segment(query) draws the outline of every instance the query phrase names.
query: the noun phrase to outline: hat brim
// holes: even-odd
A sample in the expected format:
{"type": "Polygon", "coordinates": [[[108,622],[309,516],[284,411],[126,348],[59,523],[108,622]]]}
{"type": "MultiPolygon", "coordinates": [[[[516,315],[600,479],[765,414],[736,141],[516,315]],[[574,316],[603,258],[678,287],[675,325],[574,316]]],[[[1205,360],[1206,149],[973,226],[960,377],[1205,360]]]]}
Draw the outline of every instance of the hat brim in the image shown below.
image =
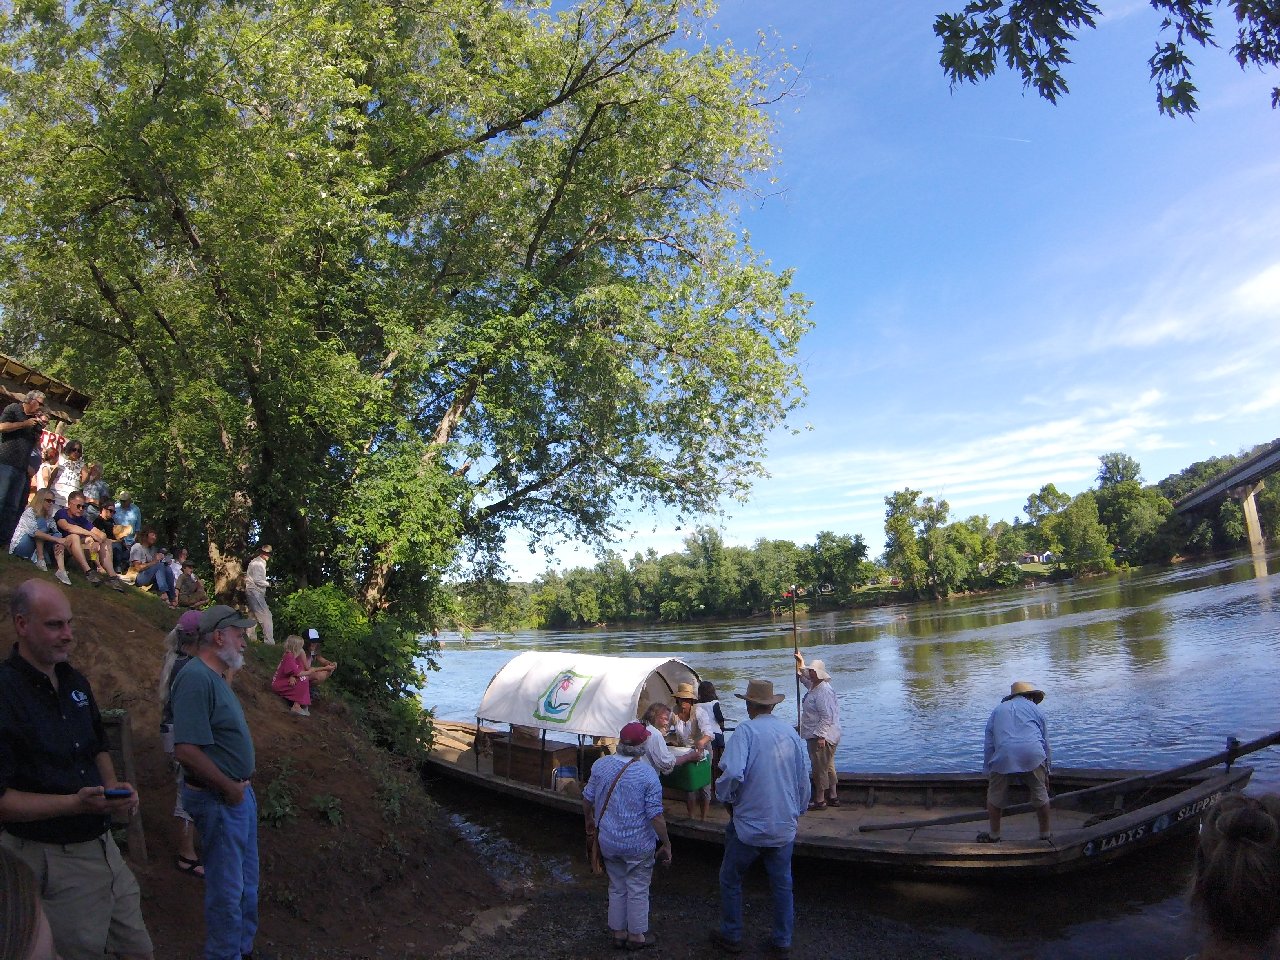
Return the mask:
{"type": "Polygon", "coordinates": [[[784,701],[786,698],[784,694],[776,694],[771,698],[762,699],[750,698],[743,694],[735,693],[734,696],[745,701],[762,705],[775,705],[784,701]]]}
{"type": "Polygon", "coordinates": [[[1002,698],[1002,702],[1006,702],[1017,697],[1023,697],[1032,700],[1032,702],[1038,705],[1044,700],[1045,696],[1044,692],[1039,690],[1032,690],[1008,695],[1002,698]]]}

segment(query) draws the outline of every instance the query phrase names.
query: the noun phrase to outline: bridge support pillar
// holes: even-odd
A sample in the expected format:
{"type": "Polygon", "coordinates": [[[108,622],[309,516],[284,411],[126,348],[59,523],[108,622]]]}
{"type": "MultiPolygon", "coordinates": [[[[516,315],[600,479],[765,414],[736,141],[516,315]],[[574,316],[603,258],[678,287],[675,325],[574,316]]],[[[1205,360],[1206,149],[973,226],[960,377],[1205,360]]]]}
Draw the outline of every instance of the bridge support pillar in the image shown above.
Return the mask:
{"type": "Polygon", "coordinates": [[[1249,545],[1255,552],[1264,550],[1265,544],[1256,506],[1256,493],[1264,488],[1264,481],[1259,481],[1241,488],[1233,492],[1240,498],[1245,519],[1249,545]]]}

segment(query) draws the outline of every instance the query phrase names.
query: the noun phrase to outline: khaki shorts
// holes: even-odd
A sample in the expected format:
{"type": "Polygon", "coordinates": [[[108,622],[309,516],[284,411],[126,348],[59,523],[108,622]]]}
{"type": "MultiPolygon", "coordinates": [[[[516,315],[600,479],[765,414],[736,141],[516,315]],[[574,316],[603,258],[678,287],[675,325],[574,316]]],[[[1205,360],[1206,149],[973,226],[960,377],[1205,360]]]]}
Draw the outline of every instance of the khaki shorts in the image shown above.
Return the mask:
{"type": "Polygon", "coordinates": [[[994,772],[990,772],[987,799],[987,806],[1001,808],[1008,806],[1008,790],[1010,782],[1015,778],[1020,780],[1027,786],[1030,793],[1030,802],[1037,807],[1048,805],[1047,773],[1044,763],[1033,770],[1022,773],[1005,774],[994,772]]]}
{"type": "Polygon", "coordinates": [[[99,839],[66,845],[25,840],[6,833],[0,837],[0,844],[24,861],[34,873],[57,950],[63,960],[102,960],[104,953],[137,956],[152,955],[153,947],[141,915],[139,886],[133,874],[124,863],[113,837],[109,831],[99,839]]]}

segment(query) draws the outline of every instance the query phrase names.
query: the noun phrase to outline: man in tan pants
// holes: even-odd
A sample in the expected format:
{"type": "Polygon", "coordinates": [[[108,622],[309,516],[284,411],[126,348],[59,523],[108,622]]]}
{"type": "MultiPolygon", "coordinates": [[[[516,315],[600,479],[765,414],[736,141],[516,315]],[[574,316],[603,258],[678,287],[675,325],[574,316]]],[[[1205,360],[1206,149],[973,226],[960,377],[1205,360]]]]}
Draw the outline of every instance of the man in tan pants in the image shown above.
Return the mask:
{"type": "Polygon", "coordinates": [[[828,805],[839,806],[834,754],[841,737],[841,730],[838,700],[830,682],[831,677],[821,659],[806,665],[803,655],[798,650],[795,654],[798,675],[807,692],[802,700],[800,734],[808,749],[811,768],[812,792],[810,810],[824,810],[828,805]]]}

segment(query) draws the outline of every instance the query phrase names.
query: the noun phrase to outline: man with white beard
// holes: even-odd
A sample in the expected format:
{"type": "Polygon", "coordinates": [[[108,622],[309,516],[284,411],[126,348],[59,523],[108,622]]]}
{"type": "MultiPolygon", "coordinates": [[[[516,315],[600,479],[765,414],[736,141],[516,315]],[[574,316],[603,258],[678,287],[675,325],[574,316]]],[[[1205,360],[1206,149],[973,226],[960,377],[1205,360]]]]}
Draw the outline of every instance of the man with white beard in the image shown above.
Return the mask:
{"type": "Polygon", "coordinates": [[[194,819],[201,840],[205,872],[206,960],[237,960],[251,956],[258,923],[258,895],[259,877],[256,798],[251,783],[255,767],[255,750],[240,703],[231,688],[228,676],[243,666],[247,632],[256,622],[229,606],[217,605],[200,612],[199,643],[195,658],[180,672],[171,692],[175,757],[184,767],[183,805],[194,819]]]}

